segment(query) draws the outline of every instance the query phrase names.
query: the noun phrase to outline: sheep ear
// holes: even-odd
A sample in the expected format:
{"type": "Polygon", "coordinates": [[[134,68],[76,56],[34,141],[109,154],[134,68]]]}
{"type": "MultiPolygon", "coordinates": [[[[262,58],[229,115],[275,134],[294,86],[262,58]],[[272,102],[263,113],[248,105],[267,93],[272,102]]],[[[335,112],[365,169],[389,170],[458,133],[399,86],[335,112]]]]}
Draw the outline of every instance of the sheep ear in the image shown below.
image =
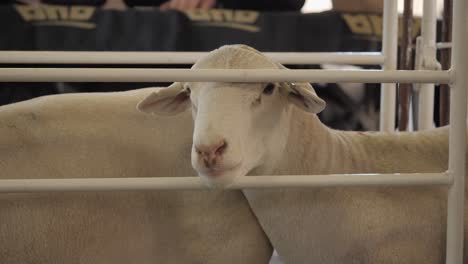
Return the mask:
{"type": "MultiPolygon", "coordinates": [[[[307,83],[281,83],[282,92],[286,94],[288,101],[292,103],[301,109],[308,112],[315,113],[319,113],[324,109],[326,105],[325,101],[320,98],[316,93],[311,84],[307,83]]],[[[290,70],[283,65],[279,63],[276,63],[279,69],[290,70]]]]}
{"type": "Polygon", "coordinates": [[[152,93],[148,96],[138,103],[137,108],[140,112],[148,113],[164,115],[174,115],[182,112],[187,109],[190,105],[190,93],[186,88],[185,90],[181,83],[176,82],[166,88],[162,88],[152,93]]]}
{"type": "Polygon", "coordinates": [[[293,83],[295,84],[288,83],[286,88],[286,92],[288,101],[305,111],[313,113],[319,113],[324,109],[326,105],[325,101],[320,98],[316,93],[312,86],[308,83],[293,83]]]}

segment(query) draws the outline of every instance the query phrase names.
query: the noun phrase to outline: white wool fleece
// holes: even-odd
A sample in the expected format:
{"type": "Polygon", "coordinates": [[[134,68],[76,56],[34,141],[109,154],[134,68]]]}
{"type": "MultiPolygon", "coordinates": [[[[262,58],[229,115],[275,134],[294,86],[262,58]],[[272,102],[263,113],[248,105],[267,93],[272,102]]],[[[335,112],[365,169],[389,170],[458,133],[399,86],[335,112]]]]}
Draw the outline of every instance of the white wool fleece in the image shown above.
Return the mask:
{"type": "MultiPolygon", "coordinates": [[[[244,190],[245,195],[273,245],[285,263],[445,263],[445,254],[447,189],[442,187],[332,187],[328,188],[263,190],[244,190]]],[[[296,174],[383,173],[441,172],[447,170],[448,152],[448,127],[414,133],[344,132],[330,129],[324,126],[317,117],[295,109],[291,123],[287,147],[283,154],[283,160],[274,171],[276,175],[296,174]]],[[[468,208],[465,203],[465,242],[468,237],[466,229],[468,225],[468,208]]],[[[465,243],[464,257],[468,258],[468,248],[465,243]]]]}
{"type": "MultiPolygon", "coordinates": [[[[89,264],[118,263],[268,263],[273,249],[240,191],[146,191],[142,192],[113,192],[0,194],[0,263],[16,264],[33,263],[45,264],[54,263],[85,263],[89,264]]],[[[155,88],[118,93],[69,94],[45,97],[11,105],[0,107],[0,178],[85,178],[108,177],[167,177],[196,175],[190,165],[190,153],[193,127],[189,111],[174,118],[168,118],[145,115],[134,109],[138,102],[155,88]]]]}
{"type": "MultiPolygon", "coordinates": [[[[171,93],[155,92],[151,97],[147,97],[140,106],[141,110],[150,113],[172,114],[185,108],[192,108],[194,119],[194,140],[201,146],[216,146],[217,141],[227,143],[227,147],[215,155],[216,166],[214,171],[203,163],[203,153],[192,150],[192,164],[199,176],[210,181],[216,186],[229,186],[239,178],[254,175],[295,175],[349,173],[382,173],[441,172],[447,170],[448,150],[448,127],[415,133],[373,133],[343,132],[330,129],[321,123],[316,114],[326,105],[316,94],[310,84],[302,82],[238,83],[200,82],[181,82],[171,85],[171,93]]],[[[443,187],[373,187],[359,188],[344,187],[340,188],[307,188],[262,190],[256,189],[243,191],[249,203],[273,245],[285,263],[369,263],[443,263],[445,258],[446,202],[447,189],[443,187]]],[[[221,46],[194,64],[194,69],[284,69],[282,65],[276,63],[252,48],[242,45],[221,46]]],[[[465,257],[468,264],[468,251],[465,245],[465,257]]]]}

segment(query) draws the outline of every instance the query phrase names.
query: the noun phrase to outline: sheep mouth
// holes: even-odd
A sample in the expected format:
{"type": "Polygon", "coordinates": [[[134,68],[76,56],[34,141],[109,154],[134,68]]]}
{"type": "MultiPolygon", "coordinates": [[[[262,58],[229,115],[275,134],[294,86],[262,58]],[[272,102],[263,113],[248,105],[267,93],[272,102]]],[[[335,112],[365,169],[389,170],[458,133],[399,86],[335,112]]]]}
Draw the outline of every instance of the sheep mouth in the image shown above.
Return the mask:
{"type": "Polygon", "coordinates": [[[219,168],[205,169],[201,171],[200,172],[210,178],[218,178],[223,176],[224,175],[234,171],[240,168],[241,164],[242,163],[238,163],[237,165],[226,168],[219,168]]]}

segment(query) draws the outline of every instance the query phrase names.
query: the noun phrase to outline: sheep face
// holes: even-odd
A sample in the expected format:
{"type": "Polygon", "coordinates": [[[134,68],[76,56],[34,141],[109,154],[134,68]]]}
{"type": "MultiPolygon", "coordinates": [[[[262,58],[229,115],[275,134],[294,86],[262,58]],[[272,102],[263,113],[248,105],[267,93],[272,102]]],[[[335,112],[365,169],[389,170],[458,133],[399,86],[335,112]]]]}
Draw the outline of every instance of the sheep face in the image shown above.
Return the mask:
{"type": "MultiPolygon", "coordinates": [[[[160,89],[149,96],[139,103],[138,109],[145,112],[168,115],[180,113],[191,108],[194,124],[193,142],[191,155],[193,168],[197,171],[199,175],[211,185],[225,187],[232,183],[236,178],[250,174],[268,174],[274,171],[276,165],[280,160],[288,138],[291,107],[295,105],[305,111],[316,113],[322,110],[326,104],[315,93],[309,83],[226,83],[204,82],[189,82],[187,83],[175,83],[165,89],[160,89]]],[[[247,67],[239,57],[239,50],[220,56],[211,56],[209,60],[203,59],[195,64],[193,68],[239,68],[232,65],[254,68],[250,63],[247,67]],[[213,61],[218,62],[213,65],[213,61]]],[[[259,68],[278,68],[279,66],[257,52],[256,63],[261,62],[259,68]]],[[[241,58],[250,58],[241,53],[241,58]]]]}

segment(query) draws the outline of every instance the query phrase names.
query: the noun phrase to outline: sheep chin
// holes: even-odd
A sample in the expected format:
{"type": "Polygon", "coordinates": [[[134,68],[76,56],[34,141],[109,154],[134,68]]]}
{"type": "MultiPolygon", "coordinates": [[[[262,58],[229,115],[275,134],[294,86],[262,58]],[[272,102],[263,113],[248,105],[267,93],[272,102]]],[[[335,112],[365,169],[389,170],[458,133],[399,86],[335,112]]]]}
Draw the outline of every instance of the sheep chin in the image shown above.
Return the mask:
{"type": "Polygon", "coordinates": [[[201,178],[204,184],[205,184],[211,188],[218,189],[224,189],[228,188],[232,185],[233,185],[235,181],[237,178],[245,175],[246,174],[242,172],[241,168],[237,170],[227,171],[223,173],[223,175],[218,176],[214,177],[204,174],[201,172],[197,173],[201,178]]]}

